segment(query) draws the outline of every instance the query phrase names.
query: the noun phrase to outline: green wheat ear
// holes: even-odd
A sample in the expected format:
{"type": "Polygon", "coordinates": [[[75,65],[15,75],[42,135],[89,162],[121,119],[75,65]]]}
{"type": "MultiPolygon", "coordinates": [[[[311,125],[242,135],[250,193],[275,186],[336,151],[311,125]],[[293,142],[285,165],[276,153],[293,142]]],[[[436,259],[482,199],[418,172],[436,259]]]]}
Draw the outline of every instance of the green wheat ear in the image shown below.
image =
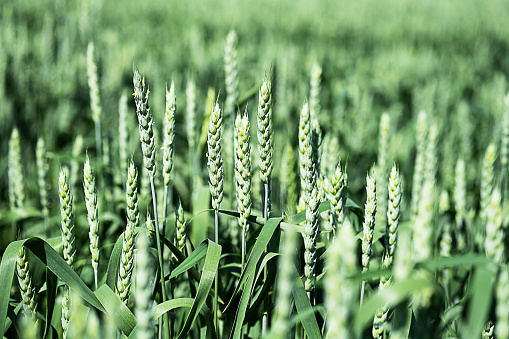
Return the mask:
{"type": "Polygon", "coordinates": [[[84,168],[84,179],[83,184],[85,195],[85,205],[86,205],[88,221],[90,229],[89,234],[90,244],[90,248],[92,259],[92,264],[94,272],[95,287],[98,288],[98,276],[99,254],[99,238],[98,234],[99,230],[98,209],[97,202],[97,192],[95,178],[91,168],[89,158],[87,153],[84,168]]]}
{"type": "Polygon", "coordinates": [[[224,177],[222,153],[221,140],[222,142],[222,112],[217,101],[212,110],[209,122],[207,142],[207,152],[209,175],[209,183],[212,199],[212,206],[214,210],[218,210],[223,198],[223,181],[224,177]]]}

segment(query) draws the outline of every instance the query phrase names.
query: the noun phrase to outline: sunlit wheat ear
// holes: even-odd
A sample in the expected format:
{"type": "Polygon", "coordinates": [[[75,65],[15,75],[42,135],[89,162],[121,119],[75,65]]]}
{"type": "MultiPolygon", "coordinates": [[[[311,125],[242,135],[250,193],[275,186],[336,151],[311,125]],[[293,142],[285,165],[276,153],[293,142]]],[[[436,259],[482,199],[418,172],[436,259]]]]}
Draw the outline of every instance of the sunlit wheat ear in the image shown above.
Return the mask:
{"type": "Polygon", "coordinates": [[[242,114],[238,114],[235,123],[235,171],[238,211],[240,214],[239,219],[239,223],[242,229],[242,234],[243,258],[245,258],[245,243],[248,226],[247,220],[251,213],[251,153],[249,127],[249,120],[247,110],[242,114]]]}
{"type": "Polygon", "coordinates": [[[32,286],[29,268],[28,261],[26,255],[25,247],[22,245],[18,253],[17,264],[17,275],[20,288],[25,316],[31,317],[34,322],[36,319],[36,312],[37,304],[35,303],[34,296],[32,290],[32,286]]]}
{"type": "Polygon", "coordinates": [[[119,125],[118,129],[119,147],[119,158],[121,174],[122,182],[125,181],[128,163],[129,144],[129,140],[130,124],[128,123],[129,119],[128,112],[128,107],[127,96],[125,92],[123,92],[119,100],[118,105],[118,111],[119,117],[118,121],[119,125]]]}
{"type": "Polygon", "coordinates": [[[134,96],[136,107],[142,152],[145,166],[149,173],[150,177],[154,177],[156,168],[155,165],[155,145],[153,127],[153,121],[148,100],[150,92],[145,83],[145,78],[142,78],[138,70],[134,69],[133,83],[134,85],[134,96]]]}
{"type": "Polygon", "coordinates": [[[365,205],[363,228],[362,247],[362,268],[363,272],[367,271],[369,267],[369,264],[372,252],[372,245],[374,226],[376,210],[377,206],[376,193],[376,183],[373,169],[371,169],[366,178],[366,189],[367,197],[365,205]]]}
{"type": "Polygon", "coordinates": [[[309,190],[307,186],[306,178],[307,174],[308,163],[312,162],[312,157],[311,159],[307,159],[306,149],[311,146],[311,128],[310,113],[307,102],[305,103],[301,111],[299,123],[299,129],[298,136],[299,144],[298,142],[299,152],[299,168],[301,188],[301,192],[299,204],[303,207],[305,206],[307,197],[305,192],[309,190]]]}
{"type": "Polygon", "coordinates": [[[264,182],[268,182],[272,171],[272,155],[273,151],[272,142],[272,120],[271,113],[272,115],[271,104],[271,82],[267,77],[263,82],[259,92],[259,99],[257,115],[258,129],[257,133],[258,141],[259,163],[261,180],[264,182]]]}
{"type": "Polygon", "coordinates": [[[61,222],[61,226],[63,249],[63,256],[68,265],[72,267],[74,263],[74,259],[76,251],[75,245],[74,224],[73,203],[73,199],[70,193],[69,183],[65,172],[61,169],[59,177],[59,196],[60,200],[61,222]]]}
{"type": "Polygon", "coordinates": [[[89,158],[87,153],[84,168],[84,179],[83,184],[85,195],[85,201],[89,226],[90,230],[89,229],[90,248],[92,259],[92,265],[94,272],[96,290],[98,286],[98,276],[99,254],[99,238],[98,234],[99,230],[98,209],[97,202],[97,192],[95,178],[91,168],[89,158]]]}
{"type": "Polygon", "coordinates": [[[266,78],[263,82],[259,92],[259,99],[257,115],[258,132],[257,130],[259,159],[260,176],[264,186],[264,197],[262,197],[263,205],[263,215],[267,219],[270,211],[270,179],[272,171],[272,156],[273,152],[272,131],[272,119],[271,84],[270,79],[266,78]]]}
{"type": "Polygon", "coordinates": [[[234,110],[238,95],[238,87],[239,83],[237,65],[237,45],[238,41],[236,32],[233,30],[231,30],[226,37],[226,41],[224,55],[225,79],[226,91],[225,114],[227,116],[227,120],[233,119],[234,110]]]}
{"type": "Polygon", "coordinates": [[[23,176],[23,172],[21,164],[20,139],[18,129],[14,128],[11,134],[11,137],[9,141],[8,164],[9,193],[9,200],[11,208],[20,207],[24,206],[25,194],[23,176]]]}
{"type": "MultiPolygon", "coordinates": [[[[135,224],[129,220],[128,221],[125,230],[123,234],[123,242],[119,268],[118,277],[116,285],[118,294],[123,303],[127,305],[129,295],[129,291],[131,284],[131,277],[133,268],[135,235],[135,224]]],[[[129,197],[126,199],[130,199],[129,197]]]]}
{"type": "Polygon", "coordinates": [[[223,183],[224,175],[223,168],[222,149],[221,145],[222,139],[222,112],[217,101],[212,110],[209,122],[207,144],[207,152],[209,176],[209,183],[212,199],[212,206],[214,210],[218,210],[223,198],[223,183]]]}
{"type": "Polygon", "coordinates": [[[46,149],[44,140],[41,136],[37,141],[36,150],[37,171],[38,177],[38,185],[40,198],[40,202],[42,209],[43,214],[46,218],[49,217],[50,201],[48,191],[49,191],[48,178],[49,165],[48,160],[46,153],[46,149]]]}
{"type": "Polygon", "coordinates": [[[137,250],[136,257],[135,279],[134,304],[134,313],[136,317],[139,330],[136,337],[145,339],[153,338],[153,324],[152,326],[153,316],[151,311],[152,305],[152,290],[151,285],[154,274],[152,259],[150,255],[149,248],[148,234],[145,230],[141,230],[137,237],[136,246],[137,250]]]}
{"type": "Polygon", "coordinates": [[[396,247],[397,236],[399,223],[401,202],[402,200],[402,186],[399,171],[394,163],[390,175],[388,189],[388,206],[387,215],[386,238],[386,249],[390,258],[390,263],[392,263],[396,247]]]}
{"type": "Polygon", "coordinates": [[[356,298],[357,291],[355,282],[348,278],[357,273],[356,239],[350,223],[346,221],[342,228],[338,231],[338,235],[335,241],[331,244],[326,253],[328,258],[327,263],[324,283],[325,295],[325,305],[327,312],[327,338],[349,338],[352,332],[349,323],[349,316],[352,311],[352,305],[356,298]]]}
{"type": "MultiPolygon", "coordinates": [[[[451,222],[447,221],[444,225],[441,232],[441,237],[439,247],[440,255],[444,257],[449,257],[451,254],[452,242],[453,240],[451,232],[451,222]]],[[[449,209],[450,205],[449,200],[449,196],[446,189],[444,189],[441,194],[439,204],[439,213],[442,215],[446,213],[449,209]]]]}
{"type": "MultiPolygon", "coordinates": [[[[361,250],[362,248],[362,271],[365,272],[368,270],[372,252],[372,245],[376,211],[377,206],[376,203],[376,185],[374,167],[369,172],[366,179],[367,184],[366,189],[367,196],[366,200],[364,213],[363,232],[361,250]]],[[[362,281],[361,293],[360,298],[361,305],[364,297],[365,281],[362,281]]]]}
{"type": "Polygon", "coordinates": [[[178,246],[178,249],[182,252],[183,252],[185,248],[186,238],[186,222],[184,216],[184,211],[180,200],[179,198],[177,205],[177,207],[175,212],[176,222],[175,220],[176,234],[176,238],[178,246]]]}
{"type": "Polygon", "coordinates": [[[499,276],[496,282],[496,311],[496,323],[495,332],[496,338],[509,338],[509,273],[506,265],[501,265],[499,276]]]}
{"type": "Polygon", "coordinates": [[[324,188],[327,198],[331,204],[331,212],[333,220],[332,227],[330,231],[334,233],[341,228],[344,220],[345,209],[347,194],[348,187],[347,180],[347,175],[342,171],[340,161],[338,161],[337,165],[331,179],[325,178],[324,183],[324,188]]]}
{"type": "Polygon", "coordinates": [[[173,157],[174,145],[173,147],[175,132],[174,128],[175,124],[176,101],[175,90],[175,86],[173,81],[170,86],[170,90],[166,89],[166,108],[164,120],[164,142],[163,163],[163,167],[164,185],[168,186],[170,182],[170,176],[173,165],[173,157]]]}

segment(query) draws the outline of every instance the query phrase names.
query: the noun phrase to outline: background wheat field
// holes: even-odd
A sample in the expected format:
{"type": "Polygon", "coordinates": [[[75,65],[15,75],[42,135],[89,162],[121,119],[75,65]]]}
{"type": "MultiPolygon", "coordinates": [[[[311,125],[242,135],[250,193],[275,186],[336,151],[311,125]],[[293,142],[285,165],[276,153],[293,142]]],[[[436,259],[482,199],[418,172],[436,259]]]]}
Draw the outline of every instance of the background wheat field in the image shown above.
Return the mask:
{"type": "Polygon", "coordinates": [[[403,1],[397,0],[325,1],[203,1],[2,0],[0,8],[0,329],[4,338],[448,338],[509,338],[509,277],[506,230],[509,225],[508,185],[509,125],[509,2],[498,0],[403,1]]]}

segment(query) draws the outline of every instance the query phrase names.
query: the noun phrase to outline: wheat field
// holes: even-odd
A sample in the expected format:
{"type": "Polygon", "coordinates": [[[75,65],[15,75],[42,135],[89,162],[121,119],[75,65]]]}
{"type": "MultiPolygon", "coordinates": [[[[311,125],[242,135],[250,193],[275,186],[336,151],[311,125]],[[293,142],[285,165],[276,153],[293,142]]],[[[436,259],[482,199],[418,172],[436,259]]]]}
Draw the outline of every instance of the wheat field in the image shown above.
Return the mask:
{"type": "Polygon", "coordinates": [[[123,1],[4,0],[0,5],[0,239],[0,331],[5,338],[372,338],[509,338],[509,279],[506,230],[509,225],[508,181],[509,131],[509,27],[509,5],[504,1],[451,0],[447,2],[370,0],[355,2],[263,1],[123,1]]]}

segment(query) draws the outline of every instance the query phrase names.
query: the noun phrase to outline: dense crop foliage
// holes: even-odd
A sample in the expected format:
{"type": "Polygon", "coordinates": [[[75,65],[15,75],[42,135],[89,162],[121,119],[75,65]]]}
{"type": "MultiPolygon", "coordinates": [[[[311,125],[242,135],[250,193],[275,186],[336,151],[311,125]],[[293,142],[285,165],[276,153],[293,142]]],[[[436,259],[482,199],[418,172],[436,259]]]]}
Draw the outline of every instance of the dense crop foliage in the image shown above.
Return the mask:
{"type": "Polygon", "coordinates": [[[0,331],[7,338],[57,337],[302,338],[509,338],[509,288],[506,230],[509,225],[508,184],[509,127],[509,5],[504,1],[335,1],[198,1],[4,0],[0,5],[0,189],[0,331]]]}

